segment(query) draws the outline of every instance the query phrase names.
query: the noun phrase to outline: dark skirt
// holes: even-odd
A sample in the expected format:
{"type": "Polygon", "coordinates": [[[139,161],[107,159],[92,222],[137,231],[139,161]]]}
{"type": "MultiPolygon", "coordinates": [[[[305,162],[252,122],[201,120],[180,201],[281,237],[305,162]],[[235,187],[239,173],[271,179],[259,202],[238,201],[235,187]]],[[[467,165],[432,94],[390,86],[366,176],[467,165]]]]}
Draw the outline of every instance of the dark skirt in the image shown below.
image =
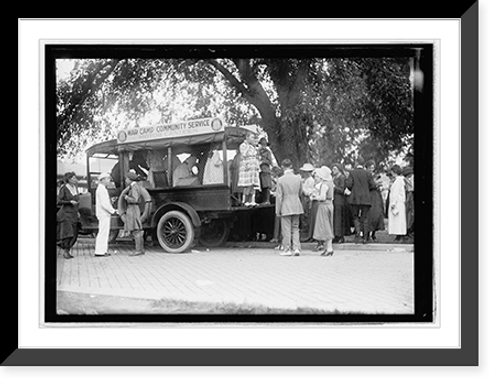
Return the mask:
{"type": "Polygon", "coordinates": [[[261,188],[270,188],[272,184],[271,175],[271,173],[269,172],[261,171],[259,175],[260,178],[261,188]]]}
{"type": "Polygon", "coordinates": [[[59,242],[65,239],[71,239],[77,235],[78,213],[78,207],[74,205],[68,204],[63,204],[57,214],[57,238],[59,242]]]}
{"type": "Polygon", "coordinates": [[[63,221],[58,223],[57,228],[57,235],[58,241],[61,241],[67,239],[71,239],[76,236],[77,232],[77,223],[75,222],[67,221],[63,221]]]}
{"type": "Polygon", "coordinates": [[[368,232],[380,231],[385,229],[384,220],[384,205],[383,200],[381,194],[378,190],[374,190],[370,192],[371,200],[371,204],[370,209],[368,213],[368,232]]]}
{"type": "Polygon", "coordinates": [[[414,215],[415,211],[414,204],[414,199],[413,192],[411,191],[407,191],[406,194],[406,204],[405,202],[406,212],[407,230],[411,232],[413,231],[414,220],[415,216],[414,215]]]}
{"type": "Polygon", "coordinates": [[[313,238],[315,224],[317,212],[318,211],[319,201],[314,200],[312,201],[311,202],[311,208],[310,212],[309,223],[308,238],[313,238]]]}
{"type": "Polygon", "coordinates": [[[340,193],[336,192],[334,194],[334,218],[333,229],[335,237],[343,237],[350,234],[350,221],[347,209],[347,201],[346,196],[340,193]]]}
{"type": "Polygon", "coordinates": [[[64,221],[57,224],[57,245],[64,249],[69,249],[73,246],[76,241],[78,237],[78,224],[68,221],[64,221]]]}
{"type": "Polygon", "coordinates": [[[334,235],[338,237],[342,237],[345,235],[346,229],[346,225],[348,222],[346,211],[345,204],[341,203],[340,204],[334,203],[334,222],[333,227],[334,235]]]}

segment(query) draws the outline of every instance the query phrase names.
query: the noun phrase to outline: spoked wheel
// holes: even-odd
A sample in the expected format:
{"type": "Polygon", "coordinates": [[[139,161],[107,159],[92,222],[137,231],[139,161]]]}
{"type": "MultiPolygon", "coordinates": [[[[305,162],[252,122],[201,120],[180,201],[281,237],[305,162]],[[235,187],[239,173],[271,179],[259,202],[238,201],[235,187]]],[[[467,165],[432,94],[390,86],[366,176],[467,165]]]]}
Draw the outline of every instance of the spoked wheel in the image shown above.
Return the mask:
{"type": "Polygon", "coordinates": [[[199,242],[204,246],[209,247],[215,247],[222,246],[226,241],[228,237],[230,232],[230,228],[229,224],[226,220],[220,219],[215,219],[203,224],[201,229],[201,233],[199,238],[199,242]]]}
{"type": "Polygon", "coordinates": [[[193,243],[195,235],[194,228],[190,219],[187,215],[179,211],[174,210],[166,213],[159,220],[157,227],[157,233],[158,241],[164,250],[170,253],[182,253],[189,249],[193,243]]]}

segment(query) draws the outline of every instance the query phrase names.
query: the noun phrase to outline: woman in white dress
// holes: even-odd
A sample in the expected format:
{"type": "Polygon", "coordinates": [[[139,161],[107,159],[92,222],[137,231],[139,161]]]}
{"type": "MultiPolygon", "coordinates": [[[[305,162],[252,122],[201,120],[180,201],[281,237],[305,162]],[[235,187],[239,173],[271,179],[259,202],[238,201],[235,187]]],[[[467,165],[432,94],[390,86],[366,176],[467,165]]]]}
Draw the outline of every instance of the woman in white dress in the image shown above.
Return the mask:
{"type": "Polygon", "coordinates": [[[390,189],[389,198],[388,221],[388,233],[390,234],[397,235],[395,241],[401,241],[407,232],[405,203],[406,199],[405,190],[405,183],[402,174],[402,170],[400,166],[394,165],[391,170],[395,177],[395,179],[390,189]]]}

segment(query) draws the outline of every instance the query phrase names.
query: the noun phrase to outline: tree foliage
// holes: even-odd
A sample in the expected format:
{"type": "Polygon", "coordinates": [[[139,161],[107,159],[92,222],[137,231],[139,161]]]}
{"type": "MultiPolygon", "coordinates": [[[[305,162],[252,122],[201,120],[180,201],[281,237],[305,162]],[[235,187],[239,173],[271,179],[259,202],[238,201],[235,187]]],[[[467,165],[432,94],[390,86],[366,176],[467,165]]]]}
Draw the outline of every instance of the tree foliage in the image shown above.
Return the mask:
{"type": "Polygon", "coordinates": [[[74,66],[68,77],[58,77],[57,90],[57,144],[60,155],[73,154],[91,144],[113,137],[118,128],[167,122],[218,115],[232,125],[259,124],[266,132],[278,159],[289,158],[296,163],[310,161],[320,164],[341,161],[360,153],[366,157],[382,160],[392,151],[406,147],[412,142],[413,126],[413,110],[409,58],[224,58],[178,59],[97,59],[74,60],[74,66]]]}

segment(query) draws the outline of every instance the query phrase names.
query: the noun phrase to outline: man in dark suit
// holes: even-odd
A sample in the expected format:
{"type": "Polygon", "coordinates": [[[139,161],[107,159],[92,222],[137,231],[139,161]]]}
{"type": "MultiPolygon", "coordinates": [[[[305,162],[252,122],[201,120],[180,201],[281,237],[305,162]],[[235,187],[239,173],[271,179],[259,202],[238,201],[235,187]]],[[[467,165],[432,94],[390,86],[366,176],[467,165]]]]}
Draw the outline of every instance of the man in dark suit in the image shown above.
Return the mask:
{"type": "Polygon", "coordinates": [[[350,173],[346,183],[346,187],[350,193],[350,201],[353,214],[355,230],[356,233],[355,242],[359,243],[361,239],[361,231],[363,236],[363,244],[367,243],[368,239],[368,214],[371,204],[370,190],[375,190],[376,186],[372,174],[368,171],[364,169],[364,160],[360,156],[356,161],[355,168],[350,173]]]}

